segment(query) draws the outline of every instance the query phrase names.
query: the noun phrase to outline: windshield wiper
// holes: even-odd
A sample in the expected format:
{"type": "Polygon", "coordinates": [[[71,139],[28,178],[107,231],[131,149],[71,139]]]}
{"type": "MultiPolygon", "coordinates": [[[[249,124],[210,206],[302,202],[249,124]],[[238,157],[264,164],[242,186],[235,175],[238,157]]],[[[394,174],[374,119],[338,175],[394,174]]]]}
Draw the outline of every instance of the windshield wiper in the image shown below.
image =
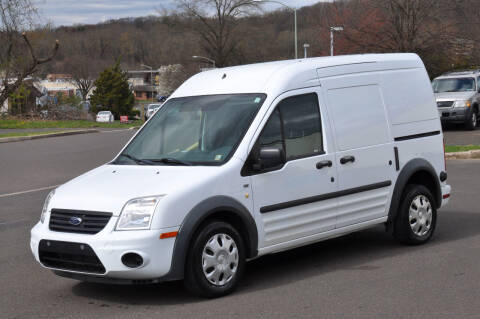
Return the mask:
{"type": "Polygon", "coordinates": [[[125,157],[137,163],[138,164],[151,165],[155,165],[155,162],[148,160],[143,159],[139,159],[132,155],[125,153],[123,153],[118,156],[120,157],[125,157]]]}
{"type": "Polygon", "coordinates": [[[174,164],[182,165],[186,166],[190,166],[194,165],[190,162],[177,159],[173,158],[161,158],[159,159],[149,159],[145,161],[147,161],[155,163],[174,164]]]}

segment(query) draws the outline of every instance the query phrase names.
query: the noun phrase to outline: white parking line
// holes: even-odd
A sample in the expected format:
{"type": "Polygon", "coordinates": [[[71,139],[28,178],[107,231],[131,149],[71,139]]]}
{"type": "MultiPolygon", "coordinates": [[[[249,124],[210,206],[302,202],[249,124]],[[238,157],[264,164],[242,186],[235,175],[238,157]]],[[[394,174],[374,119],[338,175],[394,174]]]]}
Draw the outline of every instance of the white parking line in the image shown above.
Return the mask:
{"type": "Polygon", "coordinates": [[[0,194],[0,198],[9,197],[14,196],[21,195],[29,193],[41,191],[55,188],[61,185],[55,185],[53,186],[44,187],[30,190],[29,190],[17,192],[6,194],[0,194]]]}

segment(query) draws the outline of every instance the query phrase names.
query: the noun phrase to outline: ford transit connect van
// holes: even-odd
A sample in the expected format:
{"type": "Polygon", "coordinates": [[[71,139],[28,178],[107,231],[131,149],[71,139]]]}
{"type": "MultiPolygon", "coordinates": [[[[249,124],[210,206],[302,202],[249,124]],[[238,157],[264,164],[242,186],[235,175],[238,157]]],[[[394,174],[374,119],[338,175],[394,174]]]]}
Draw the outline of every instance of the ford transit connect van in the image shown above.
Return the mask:
{"type": "Polygon", "coordinates": [[[324,240],[382,224],[402,243],[414,245],[427,242],[434,233],[438,209],[448,202],[451,188],[447,185],[442,132],[434,96],[427,73],[419,56],[411,54],[389,54],[328,57],[266,63],[219,69],[197,74],[183,84],[137,133],[112,161],[68,182],[51,192],[46,199],[39,222],[31,231],[31,249],[38,263],[62,276],[87,281],[134,284],[183,279],[187,288],[200,295],[214,297],[225,295],[234,289],[244,271],[247,260],[324,240]]]}

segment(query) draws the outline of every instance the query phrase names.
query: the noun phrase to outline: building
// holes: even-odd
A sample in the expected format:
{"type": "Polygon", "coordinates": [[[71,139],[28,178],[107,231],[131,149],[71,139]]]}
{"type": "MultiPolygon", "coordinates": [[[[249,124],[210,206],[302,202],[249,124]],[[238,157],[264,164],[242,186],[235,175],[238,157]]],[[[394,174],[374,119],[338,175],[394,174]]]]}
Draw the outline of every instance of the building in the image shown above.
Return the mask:
{"type": "Polygon", "coordinates": [[[17,89],[16,94],[12,97],[7,98],[4,103],[0,109],[0,113],[9,113],[15,115],[20,114],[24,114],[37,113],[39,106],[39,100],[43,94],[37,89],[32,79],[29,79],[24,81],[19,89],[17,89]]]}
{"type": "Polygon", "coordinates": [[[136,101],[146,101],[154,99],[159,95],[168,95],[176,88],[172,88],[170,76],[172,74],[179,71],[181,67],[180,65],[169,65],[165,66],[161,66],[159,69],[149,70],[133,70],[127,71],[127,75],[128,81],[133,91],[136,101]]]}
{"type": "Polygon", "coordinates": [[[75,85],[71,75],[65,74],[48,74],[45,80],[43,80],[36,82],[36,87],[44,94],[50,96],[57,96],[60,94],[71,97],[77,95],[77,89],[75,85]]]}

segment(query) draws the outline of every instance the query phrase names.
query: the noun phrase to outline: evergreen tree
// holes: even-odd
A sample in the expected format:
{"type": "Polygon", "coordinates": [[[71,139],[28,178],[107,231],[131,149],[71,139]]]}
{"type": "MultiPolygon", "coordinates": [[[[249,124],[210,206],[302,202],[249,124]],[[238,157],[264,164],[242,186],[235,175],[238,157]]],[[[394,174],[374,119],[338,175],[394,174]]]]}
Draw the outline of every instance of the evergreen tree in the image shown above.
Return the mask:
{"type": "Polygon", "coordinates": [[[130,89],[127,79],[126,73],[121,70],[120,65],[120,61],[117,61],[114,65],[104,70],[95,82],[95,89],[90,99],[91,105],[91,113],[97,113],[100,111],[111,111],[118,120],[120,115],[132,116],[132,108],[134,104],[134,97],[130,89]]]}

